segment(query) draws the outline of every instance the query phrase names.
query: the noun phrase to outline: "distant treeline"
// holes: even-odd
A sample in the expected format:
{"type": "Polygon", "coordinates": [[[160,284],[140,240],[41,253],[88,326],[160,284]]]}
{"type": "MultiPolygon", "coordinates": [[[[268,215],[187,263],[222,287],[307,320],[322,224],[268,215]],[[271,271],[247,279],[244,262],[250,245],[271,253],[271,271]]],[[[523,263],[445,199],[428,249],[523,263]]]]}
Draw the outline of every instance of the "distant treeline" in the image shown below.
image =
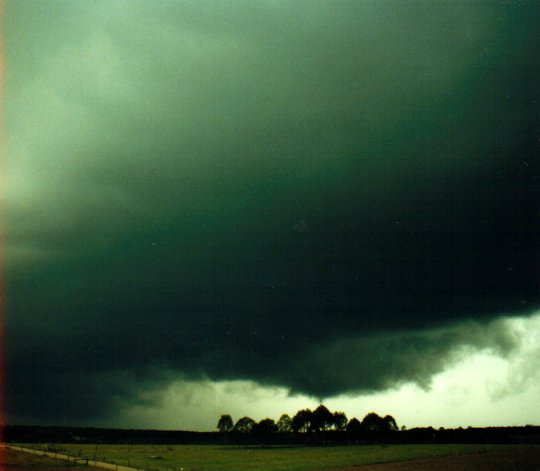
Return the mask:
{"type": "Polygon", "coordinates": [[[390,432],[397,431],[398,427],[394,418],[389,415],[381,417],[374,412],[368,413],[361,422],[356,418],[348,419],[344,412],[337,411],[332,413],[327,407],[321,404],[313,411],[306,409],[299,410],[292,418],[287,414],[282,414],[277,422],[269,418],[256,422],[249,417],[242,417],[233,425],[232,417],[228,414],[221,415],[216,428],[222,433],[235,432],[247,434],[264,435],[275,433],[306,433],[331,431],[364,432],[390,432]]]}
{"type": "Polygon", "coordinates": [[[331,445],[377,443],[385,444],[442,443],[472,443],[476,444],[521,443],[540,444],[540,426],[506,427],[494,427],[478,428],[474,427],[451,429],[425,427],[406,430],[339,430],[335,429],[299,432],[281,432],[260,434],[239,432],[207,432],[143,430],[40,426],[6,425],[4,429],[4,441],[8,443],[36,443],[49,444],[72,443],[113,444],[229,444],[248,445],[252,444],[265,445],[331,445]]]}
{"type": "Polygon", "coordinates": [[[400,443],[540,443],[540,426],[511,427],[463,428],[451,429],[426,427],[407,430],[404,426],[400,430],[395,420],[391,415],[380,416],[374,412],[369,412],[360,422],[355,416],[349,420],[343,411],[330,412],[322,403],[315,410],[301,409],[292,418],[287,414],[282,414],[276,423],[271,417],[256,422],[249,417],[243,417],[234,422],[229,414],[222,415],[218,420],[217,429],[224,438],[223,443],[325,444],[400,443]]]}

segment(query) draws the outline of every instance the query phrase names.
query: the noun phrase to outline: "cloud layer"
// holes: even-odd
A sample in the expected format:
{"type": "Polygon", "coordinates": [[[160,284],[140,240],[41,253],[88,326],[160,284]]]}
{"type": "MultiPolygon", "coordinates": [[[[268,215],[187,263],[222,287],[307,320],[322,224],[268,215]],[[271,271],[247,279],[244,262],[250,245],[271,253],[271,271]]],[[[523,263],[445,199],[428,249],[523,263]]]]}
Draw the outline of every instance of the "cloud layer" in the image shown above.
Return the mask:
{"type": "Polygon", "coordinates": [[[135,400],[137,390],[151,390],[176,378],[249,379],[316,396],[383,389],[408,379],[423,384],[444,367],[456,345],[489,344],[492,348],[512,349],[514,338],[501,326],[485,339],[479,327],[503,315],[528,314],[538,307],[538,62],[537,6],[531,3],[508,4],[401,2],[183,2],[8,2],[5,14],[6,79],[4,112],[7,155],[4,163],[6,208],[5,243],[7,406],[13,416],[74,420],[112,414],[119,402],[135,400]]]}

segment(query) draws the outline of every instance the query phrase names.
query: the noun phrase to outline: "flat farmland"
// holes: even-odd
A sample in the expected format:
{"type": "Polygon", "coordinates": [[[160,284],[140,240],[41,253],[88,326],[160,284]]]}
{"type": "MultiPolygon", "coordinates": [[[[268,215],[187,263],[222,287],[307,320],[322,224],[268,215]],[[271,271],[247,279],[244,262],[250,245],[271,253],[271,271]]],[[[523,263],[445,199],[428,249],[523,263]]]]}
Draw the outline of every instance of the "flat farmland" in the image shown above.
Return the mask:
{"type": "Polygon", "coordinates": [[[68,444],[55,446],[63,453],[70,455],[155,471],[241,471],[246,470],[281,471],[348,470],[367,471],[449,469],[462,470],[474,469],[483,470],[540,470],[537,465],[540,461],[540,446],[524,445],[393,445],[385,446],[377,445],[310,447],[184,445],[87,445],[68,444]],[[498,463],[504,464],[504,460],[514,464],[522,462],[524,466],[516,467],[497,467],[498,463]],[[485,468],[482,463],[488,463],[485,468]]]}
{"type": "Polygon", "coordinates": [[[67,471],[68,469],[77,470],[97,471],[97,469],[86,466],[75,465],[74,463],[54,459],[46,457],[38,456],[26,453],[3,448],[0,448],[0,470],[5,471],[67,471]]]}

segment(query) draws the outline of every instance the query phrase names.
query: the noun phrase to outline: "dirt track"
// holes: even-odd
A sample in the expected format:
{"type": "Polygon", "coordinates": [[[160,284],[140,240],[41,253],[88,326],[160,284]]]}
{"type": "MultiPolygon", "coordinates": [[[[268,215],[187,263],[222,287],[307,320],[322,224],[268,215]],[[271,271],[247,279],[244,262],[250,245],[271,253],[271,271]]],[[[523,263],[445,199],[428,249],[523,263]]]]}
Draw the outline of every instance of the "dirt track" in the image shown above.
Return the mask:
{"type": "Polygon", "coordinates": [[[415,460],[404,462],[385,463],[374,465],[367,465],[345,468],[340,468],[339,471],[474,471],[540,471],[540,447],[533,447],[528,449],[521,449],[461,455],[432,459],[415,460]]]}

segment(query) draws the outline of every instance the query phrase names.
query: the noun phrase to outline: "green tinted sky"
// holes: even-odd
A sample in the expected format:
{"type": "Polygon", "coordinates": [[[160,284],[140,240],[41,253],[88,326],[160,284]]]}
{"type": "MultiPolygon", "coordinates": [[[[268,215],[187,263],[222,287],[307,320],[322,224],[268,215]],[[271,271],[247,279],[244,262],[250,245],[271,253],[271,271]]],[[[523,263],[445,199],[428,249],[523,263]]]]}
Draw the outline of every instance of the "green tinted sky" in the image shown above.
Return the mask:
{"type": "Polygon", "coordinates": [[[155,394],[180,381],[246,381],[316,398],[380,392],[406,383],[428,388],[433,376],[450,368],[457,350],[510,356],[525,347],[502,317],[531,315],[538,307],[538,52],[538,2],[272,1],[6,1],[3,28],[5,51],[5,242],[7,415],[15,421],[123,424],[117,408],[152,403],[155,394]]]}

